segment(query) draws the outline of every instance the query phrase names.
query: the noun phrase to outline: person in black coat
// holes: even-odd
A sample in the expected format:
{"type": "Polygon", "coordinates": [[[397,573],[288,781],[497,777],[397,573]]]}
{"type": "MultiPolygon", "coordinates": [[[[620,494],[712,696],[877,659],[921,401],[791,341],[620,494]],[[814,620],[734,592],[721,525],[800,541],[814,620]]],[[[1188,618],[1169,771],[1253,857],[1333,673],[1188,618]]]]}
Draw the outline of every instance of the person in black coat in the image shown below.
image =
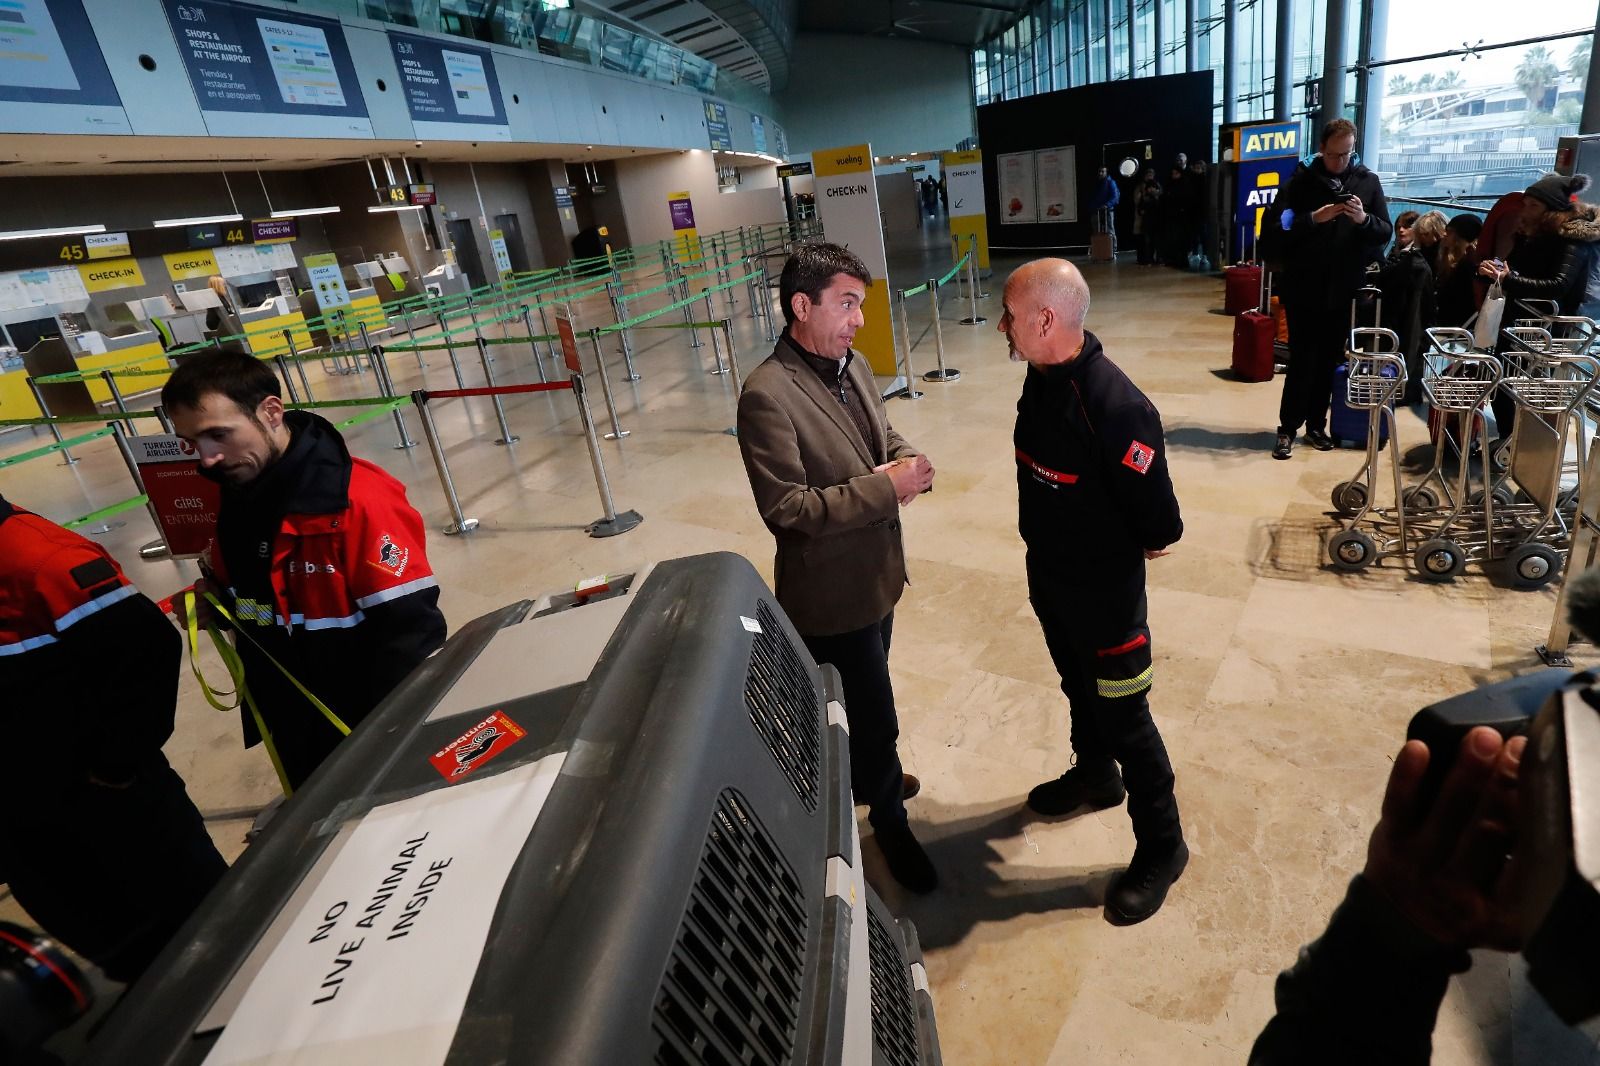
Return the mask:
{"type": "Polygon", "coordinates": [[[1288,317],[1291,357],[1283,388],[1273,458],[1290,459],[1295,435],[1304,425],[1307,441],[1320,451],[1334,447],[1326,431],[1334,371],[1343,358],[1353,296],[1363,282],[1368,264],[1377,260],[1392,231],[1382,187],[1377,175],[1354,160],[1355,126],[1346,119],[1335,119],[1323,128],[1319,156],[1296,169],[1284,194],[1288,199],[1285,216],[1292,212],[1287,238],[1284,302],[1288,317]]]}
{"type": "Polygon", "coordinates": [[[1473,278],[1478,266],[1477,239],[1483,228],[1482,220],[1475,215],[1462,213],[1451,218],[1447,224],[1445,236],[1440,243],[1435,272],[1435,321],[1439,326],[1462,327],[1476,311],[1473,278]]]}
{"type": "MultiPolygon", "coordinates": [[[[1499,282],[1509,303],[1507,321],[1515,315],[1515,301],[1537,300],[1554,302],[1560,315],[1575,315],[1584,303],[1596,256],[1600,254],[1600,208],[1577,199],[1590,185],[1590,179],[1583,175],[1566,176],[1547,174],[1525,190],[1518,235],[1506,260],[1489,259],[1480,264],[1479,274],[1492,282],[1499,282]]],[[[1492,404],[1500,441],[1508,440],[1515,413],[1514,400],[1498,390],[1492,404]]]]}

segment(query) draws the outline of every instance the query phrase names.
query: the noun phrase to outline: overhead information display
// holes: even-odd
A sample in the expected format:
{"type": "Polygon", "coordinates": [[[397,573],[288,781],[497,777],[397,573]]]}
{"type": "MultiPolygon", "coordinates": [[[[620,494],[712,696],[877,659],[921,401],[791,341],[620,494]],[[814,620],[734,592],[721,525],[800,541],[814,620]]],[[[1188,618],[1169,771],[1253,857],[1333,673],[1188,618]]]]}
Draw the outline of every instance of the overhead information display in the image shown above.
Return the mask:
{"type": "Polygon", "coordinates": [[[239,135],[239,112],[260,116],[249,124],[250,135],[334,137],[374,135],[343,33],[337,20],[215,0],[165,0],[166,11],[197,100],[213,135],[239,135]]]}
{"type": "Polygon", "coordinates": [[[390,31],[388,35],[396,64],[399,70],[415,132],[419,138],[510,141],[511,136],[491,52],[476,47],[390,31]]]}
{"type": "Polygon", "coordinates": [[[132,133],[131,128],[80,0],[0,0],[0,121],[9,133],[132,133]]]}

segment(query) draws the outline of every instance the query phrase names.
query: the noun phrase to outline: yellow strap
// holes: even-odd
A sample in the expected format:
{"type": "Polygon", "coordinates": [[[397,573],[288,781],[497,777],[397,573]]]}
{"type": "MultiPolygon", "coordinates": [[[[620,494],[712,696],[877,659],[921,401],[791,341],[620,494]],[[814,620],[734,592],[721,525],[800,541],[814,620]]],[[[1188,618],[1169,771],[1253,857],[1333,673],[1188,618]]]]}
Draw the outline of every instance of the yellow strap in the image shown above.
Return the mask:
{"type": "MultiPolygon", "coordinates": [[[[190,589],[183,592],[183,603],[186,615],[191,668],[208,702],[219,711],[234,711],[243,703],[251,714],[286,796],[293,793],[272,735],[262,716],[246,681],[244,667],[236,649],[223,638],[215,627],[207,627],[208,634],[234,685],[233,692],[218,694],[209,686],[199,666],[198,626],[194,591],[190,589]],[[219,697],[233,697],[233,704],[222,703],[219,697]]],[[[219,614],[287,679],[301,695],[327,719],[342,736],[350,736],[351,729],[322,701],[311,692],[243,629],[215,595],[208,592],[205,598],[219,614]]]]}

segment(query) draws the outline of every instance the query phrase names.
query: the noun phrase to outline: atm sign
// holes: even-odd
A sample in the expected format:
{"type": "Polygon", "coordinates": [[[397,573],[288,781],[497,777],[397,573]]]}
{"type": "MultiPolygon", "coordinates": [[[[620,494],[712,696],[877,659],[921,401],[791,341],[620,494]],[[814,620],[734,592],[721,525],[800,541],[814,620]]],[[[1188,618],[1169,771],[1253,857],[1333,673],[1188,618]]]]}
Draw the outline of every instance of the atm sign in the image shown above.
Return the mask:
{"type": "Polygon", "coordinates": [[[137,260],[133,258],[123,258],[88,264],[81,264],[77,267],[87,291],[93,293],[144,285],[145,281],[137,260]]]}
{"type": "Polygon", "coordinates": [[[1235,132],[1236,142],[1235,161],[1244,161],[1300,155],[1301,125],[1297,122],[1287,122],[1241,128],[1235,132]]]}

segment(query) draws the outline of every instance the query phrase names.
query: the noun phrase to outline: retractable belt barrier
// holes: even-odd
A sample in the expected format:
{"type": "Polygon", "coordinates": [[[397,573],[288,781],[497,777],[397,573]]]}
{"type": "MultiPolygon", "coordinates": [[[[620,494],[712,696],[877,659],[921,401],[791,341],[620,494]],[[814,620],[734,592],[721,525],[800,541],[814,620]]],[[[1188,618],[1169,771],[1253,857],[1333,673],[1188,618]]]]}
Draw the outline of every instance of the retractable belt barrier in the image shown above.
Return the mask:
{"type": "Polygon", "coordinates": [[[911,400],[921,399],[924,394],[915,387],[915,373],[912,366],[912,352],[922,339],[912,339],[908,309],[908,299],[925,294],[929,295],[938,366],[921,376],[924,381],[948,383],[960,379],[960,371],[946,366],[940,310],[939,290],[959,277],[965,266],[972,281],[973,301],[972,319],[966,320],[969,324],[985,321],[976,314],[976,281],[972,267],[975,262],[976,237],[968,251],[957,260],[946,274],[909,288],[898,290],[898,309],[904,346],[904,365],[906,386],[892,394],[911,400]]]}

